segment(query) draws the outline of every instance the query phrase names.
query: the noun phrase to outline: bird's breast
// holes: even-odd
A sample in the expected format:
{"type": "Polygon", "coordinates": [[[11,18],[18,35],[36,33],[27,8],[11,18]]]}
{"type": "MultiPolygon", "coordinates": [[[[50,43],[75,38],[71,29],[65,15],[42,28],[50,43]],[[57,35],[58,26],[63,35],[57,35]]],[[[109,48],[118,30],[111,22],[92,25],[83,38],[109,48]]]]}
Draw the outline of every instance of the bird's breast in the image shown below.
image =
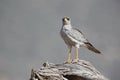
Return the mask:
{"type": "Polygon", "coordinates": [[[64,30],[61,30],[60,35],[61,33],[61,36],[67,45],[71,46],[75,46],[76,43],[69,38],[69,37],[64,30]]]}

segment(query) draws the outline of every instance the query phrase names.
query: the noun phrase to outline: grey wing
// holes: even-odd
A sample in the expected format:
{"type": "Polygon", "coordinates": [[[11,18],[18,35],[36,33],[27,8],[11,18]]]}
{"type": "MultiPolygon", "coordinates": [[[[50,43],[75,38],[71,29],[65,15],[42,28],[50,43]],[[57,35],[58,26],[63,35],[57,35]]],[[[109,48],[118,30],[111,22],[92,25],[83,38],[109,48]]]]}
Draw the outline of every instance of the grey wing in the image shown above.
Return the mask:
{"type": "Polygon", "coordinates": [[[73,28],[73,29],[67,32],[67,35],[73,39],[81,42],[88,42],[88,40],[86,39],[81,31],[75,28],[73,28]]]}
{"type": "Polygon", "coordinates": [[[71,37],[69,38],[78,43],[84,43],[85,45],[84,46],[88,48],[90,50],[96,53],[100,54],[101,52],[98,50],[90,43],[89,42],[84,36],[82,32],[80,30],[76,29],[73,29],[67,32],[68,37],[71,37]]]}

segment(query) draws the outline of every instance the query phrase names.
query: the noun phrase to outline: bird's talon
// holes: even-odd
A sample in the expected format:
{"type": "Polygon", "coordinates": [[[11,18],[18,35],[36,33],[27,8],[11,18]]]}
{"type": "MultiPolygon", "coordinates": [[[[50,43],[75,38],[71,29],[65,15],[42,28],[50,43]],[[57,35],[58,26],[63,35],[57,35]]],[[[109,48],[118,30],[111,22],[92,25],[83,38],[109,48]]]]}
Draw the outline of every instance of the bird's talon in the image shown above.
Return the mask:
{"type": "Polygon", "coordinates": [[[72,63],[76,63],[80,61],[79,59],[76,59],[72,60],[72,63]]]}
{"type": "Polygon", "coordinates": [[[73,61],[71,60],[67,60],[63,62],[66,64],[67,63],[71,63],[73,61]]]}

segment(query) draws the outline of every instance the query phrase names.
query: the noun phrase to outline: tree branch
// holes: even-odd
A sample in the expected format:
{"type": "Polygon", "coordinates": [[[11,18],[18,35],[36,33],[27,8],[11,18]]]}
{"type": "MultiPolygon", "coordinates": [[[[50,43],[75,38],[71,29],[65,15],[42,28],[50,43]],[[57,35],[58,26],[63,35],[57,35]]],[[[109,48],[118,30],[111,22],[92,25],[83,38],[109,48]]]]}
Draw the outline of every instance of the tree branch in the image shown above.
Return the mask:
{"type": "Polygon", "coordinates": [[[42,69],[37,70],[33,70],[33,68],[31,72],[31,76],[30,80],[109,80],[102,75],[101,74],[101,73],[92,66],[89,62],[82,60],[80,60],[80,61],[76,63],[64,64],[59,64],[47,63],[49,62],[44,63],[42,67],[40,68],[42,69]]]}

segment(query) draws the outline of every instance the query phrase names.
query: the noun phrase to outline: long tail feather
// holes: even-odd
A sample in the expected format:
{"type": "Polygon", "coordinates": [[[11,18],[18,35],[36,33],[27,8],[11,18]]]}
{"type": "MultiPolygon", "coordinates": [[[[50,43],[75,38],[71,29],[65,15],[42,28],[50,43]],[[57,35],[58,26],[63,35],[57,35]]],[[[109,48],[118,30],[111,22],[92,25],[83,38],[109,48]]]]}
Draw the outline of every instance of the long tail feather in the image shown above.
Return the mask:
{"type": "Polygon", "coordinates": [[[101,54],[101,52],[94,47],[91,43],[87,42],[86,44],[85,42],[85,47],[92,51],[96,53],[101,54]]]}

